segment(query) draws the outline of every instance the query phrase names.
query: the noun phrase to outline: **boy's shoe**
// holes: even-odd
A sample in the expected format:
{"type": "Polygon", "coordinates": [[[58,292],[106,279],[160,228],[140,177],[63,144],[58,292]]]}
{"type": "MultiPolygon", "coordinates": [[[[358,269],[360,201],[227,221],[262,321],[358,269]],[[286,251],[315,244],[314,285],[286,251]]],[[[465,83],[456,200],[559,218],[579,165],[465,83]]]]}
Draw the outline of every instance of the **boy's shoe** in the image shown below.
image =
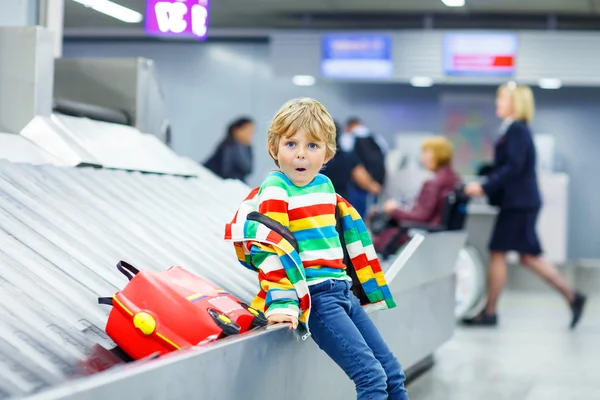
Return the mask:
{"type": "Polygon", "coordinates": [[[582,315],[583,311],[587,298],[586,296],[581,293],[575,293],[575,298],[573,302],[572,302],[570,306],[572,313],[572,318],[570,326],[571,329],[574,329],[578,323],[582,315]]]}
{"type": "Polygon", "coordinates": [[[466,326],[496,326],[498,318],[496,314],[489,315],[484,312],[473,318],[462,319],[462,324],[466,326]]]}

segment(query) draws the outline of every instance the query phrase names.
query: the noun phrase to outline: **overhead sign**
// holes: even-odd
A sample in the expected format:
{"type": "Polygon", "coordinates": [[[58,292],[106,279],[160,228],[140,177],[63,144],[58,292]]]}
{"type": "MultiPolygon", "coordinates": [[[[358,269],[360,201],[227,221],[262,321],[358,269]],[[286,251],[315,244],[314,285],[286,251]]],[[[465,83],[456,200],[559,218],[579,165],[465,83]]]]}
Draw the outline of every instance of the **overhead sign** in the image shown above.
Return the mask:
{"type": "Polygon", "coordinates": [[[172,36],[193,37],[202,40],[206,38],[208,32],[209,12],[209,0],[146,0],[145,30],[148,35],[159,36],[172,36]]]}
{"type": "Polygon", "coordinates": [[[509,76],[514,74],[518,43],[517,36],[513,34],[493,33],[453,33],[444,35],[444,70],[446,75],[463,76],[509,76]]]}
{"type": "Polygon", "coordinates": [[[392,46],[391,36],[376,34],[331,34],[322,36],[322,52],[321,69],[323,77],[332,78],[387,78],[393,75],[392,46]]]}

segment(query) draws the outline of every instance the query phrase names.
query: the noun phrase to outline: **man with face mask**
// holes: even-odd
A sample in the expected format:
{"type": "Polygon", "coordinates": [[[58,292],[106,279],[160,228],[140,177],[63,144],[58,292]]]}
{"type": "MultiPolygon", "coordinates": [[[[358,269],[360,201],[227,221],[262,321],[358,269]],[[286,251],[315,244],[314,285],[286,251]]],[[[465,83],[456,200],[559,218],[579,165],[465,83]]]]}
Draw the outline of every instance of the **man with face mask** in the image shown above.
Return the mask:
{"type": "MultiPolygon", "coordinates": [[[[382,138],[375,135],[363,124],[361,120],[355,117],[350,117],[347,122],[345,131],[340,140],[340,146],[342,150],[353,150],[369,174],[380,186],[384,186],[386,173],[385,166],[385,153],[387,146],[382,138]]],[[[357,210],[362,217],[366,216],[369,206],[376,202],[376,197],[371,195],[366,191],[351,182],[349,190],[348,199],[357,210]]]]}

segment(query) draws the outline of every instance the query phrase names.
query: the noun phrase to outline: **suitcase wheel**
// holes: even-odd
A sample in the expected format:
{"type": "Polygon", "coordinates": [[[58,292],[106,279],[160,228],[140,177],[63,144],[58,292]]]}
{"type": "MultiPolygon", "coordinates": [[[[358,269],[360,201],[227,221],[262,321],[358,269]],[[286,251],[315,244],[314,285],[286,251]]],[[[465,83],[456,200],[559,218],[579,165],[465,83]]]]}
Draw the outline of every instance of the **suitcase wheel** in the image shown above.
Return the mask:
{"type": "Polygon", "coordinates": [[[241,306],[247,310],[248,312],[254,316],[251,325],[253,328],[266,326],[268,321],[263,312],[260,311],[255,309],[256,308],[251,307],[244,303],[241,303],[241,306]]]}
{"type": "Polygon", "coordinates": [[[209,309],[208,311],[212,318],[222,331],[224,336],[228,336],[235,335],[240,333],[241,327],[230,319],[228,316],[213,309],[209,309]]]}

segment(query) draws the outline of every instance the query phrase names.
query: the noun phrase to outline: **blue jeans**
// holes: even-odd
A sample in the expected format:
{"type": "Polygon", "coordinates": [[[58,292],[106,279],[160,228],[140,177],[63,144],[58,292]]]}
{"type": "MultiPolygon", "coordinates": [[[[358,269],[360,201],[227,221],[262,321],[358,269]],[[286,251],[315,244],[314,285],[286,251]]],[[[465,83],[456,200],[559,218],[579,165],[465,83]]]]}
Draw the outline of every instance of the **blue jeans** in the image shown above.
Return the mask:
{"type": "Polygon", "coordinates": [[[397,359],[389,349],[379,332],[350,289],[352,284],[348,281],[328,280],[309,287],[312,300],[312,305],[309,326],[313,338],[319,347],[332,359],[337,363],[355,384],[358,400],[409,400],[404,386],[405,376],[397,359]]]}

